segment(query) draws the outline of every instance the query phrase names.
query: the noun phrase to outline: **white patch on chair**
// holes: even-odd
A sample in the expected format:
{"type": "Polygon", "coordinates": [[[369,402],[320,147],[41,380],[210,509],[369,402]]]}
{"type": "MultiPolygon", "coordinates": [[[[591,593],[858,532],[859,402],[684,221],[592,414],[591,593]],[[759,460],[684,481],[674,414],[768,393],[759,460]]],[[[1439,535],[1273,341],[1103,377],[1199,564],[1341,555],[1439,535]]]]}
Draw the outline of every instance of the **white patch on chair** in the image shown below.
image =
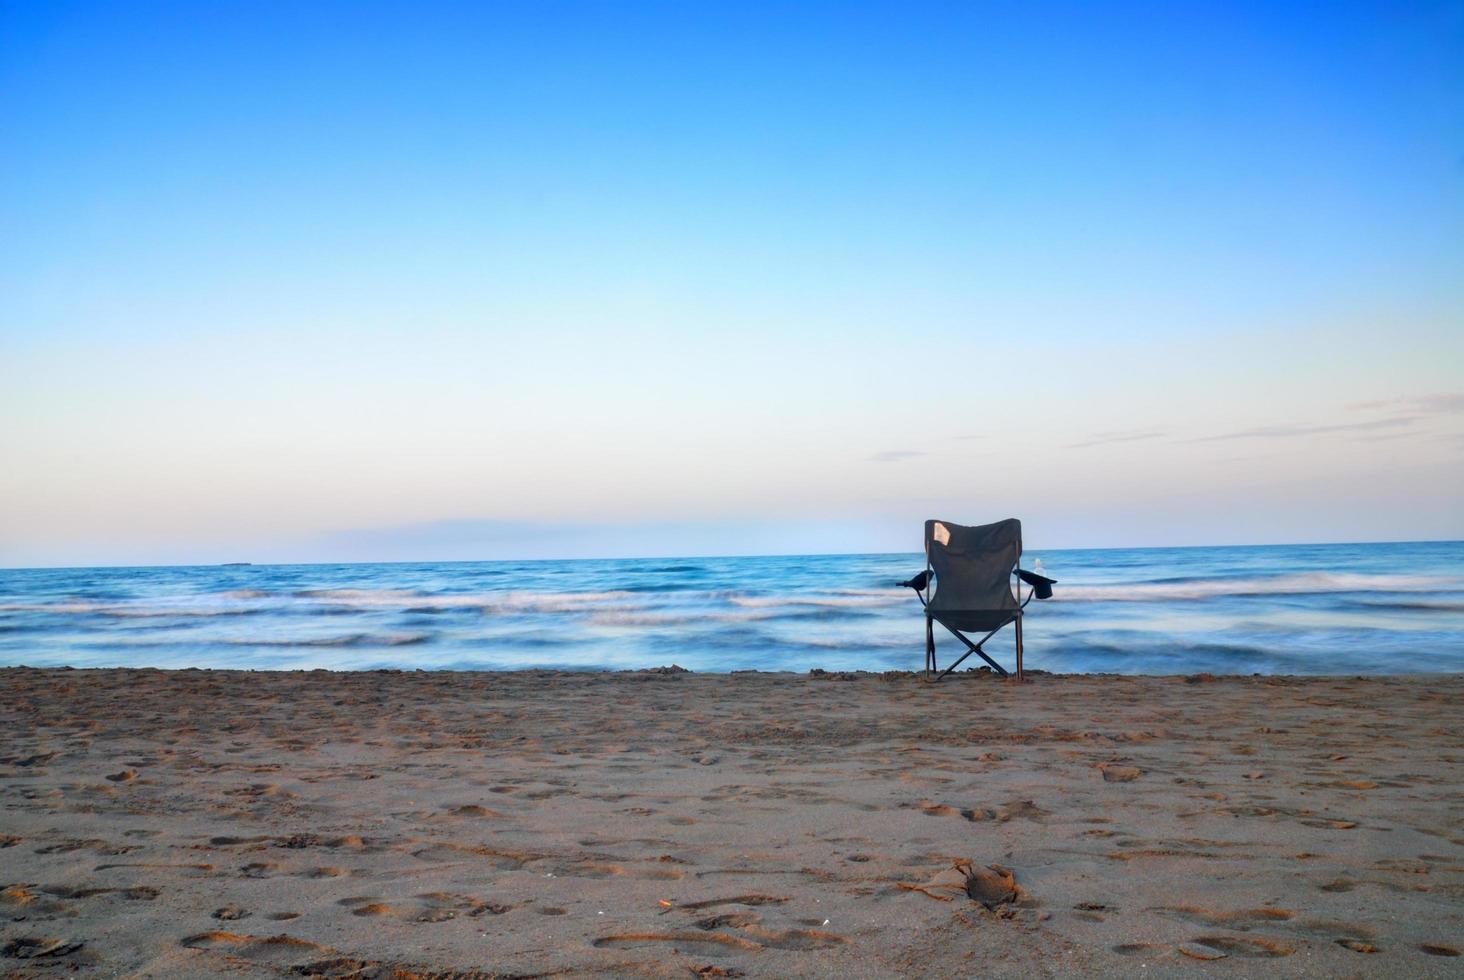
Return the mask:
{"type": "Polygon", "coordinates": [[[932,537],[938,543],[944,546],[948,546],[950,541],[950,534],[947,528],[940,522],[934,522],[932,537]]]}

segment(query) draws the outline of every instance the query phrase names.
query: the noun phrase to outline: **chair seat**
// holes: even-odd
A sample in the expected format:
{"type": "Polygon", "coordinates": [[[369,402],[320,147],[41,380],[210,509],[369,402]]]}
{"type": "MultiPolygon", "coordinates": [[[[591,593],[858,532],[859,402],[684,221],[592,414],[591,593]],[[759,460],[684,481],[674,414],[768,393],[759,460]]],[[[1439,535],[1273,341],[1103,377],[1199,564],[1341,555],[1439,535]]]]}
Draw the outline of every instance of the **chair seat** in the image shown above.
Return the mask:
{"type": "Polygon", "coordinates": [[[965,610],[933,609],[929,611],[932,618],[950,628],[966,631],[992,631],[1016,620],[1020,614],[1020,610],[1007,609],[985,610],[965,610]]]}

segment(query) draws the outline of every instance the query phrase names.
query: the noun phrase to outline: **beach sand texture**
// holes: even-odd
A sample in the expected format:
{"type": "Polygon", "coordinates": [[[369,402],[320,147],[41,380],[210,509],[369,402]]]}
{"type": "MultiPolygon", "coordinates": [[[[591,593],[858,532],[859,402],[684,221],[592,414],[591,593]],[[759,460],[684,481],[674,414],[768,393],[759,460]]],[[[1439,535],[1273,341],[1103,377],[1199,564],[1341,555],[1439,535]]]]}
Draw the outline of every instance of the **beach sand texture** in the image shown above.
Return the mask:
{"type": "Polygon", "coordinates": [[[1369,678],[1035,676],[1024,686],[969,674],[932,686],[913,676],[653,673],[241,672],[4,669],[0,682],[0,974],[131,976],[649,976],[1459,976],[1464,973],[1464,676],[1369,678]],[[953,863],[1010,868],[1017,897],[989,910],[960,891],[953,863]]]}

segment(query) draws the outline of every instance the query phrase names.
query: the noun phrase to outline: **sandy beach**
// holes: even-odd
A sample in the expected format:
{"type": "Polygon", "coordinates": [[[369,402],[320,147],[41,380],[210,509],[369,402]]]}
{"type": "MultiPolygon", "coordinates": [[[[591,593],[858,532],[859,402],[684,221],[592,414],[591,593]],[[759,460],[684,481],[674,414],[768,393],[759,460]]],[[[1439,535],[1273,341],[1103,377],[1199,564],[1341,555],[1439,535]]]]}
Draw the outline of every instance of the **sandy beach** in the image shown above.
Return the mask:
{"type": "Polygon", "coordinates": [[[1372,678],[1034,676],[1024,686],[972,674],[932,686],[913,676],[655,673],[243,672],[4,669],[0,678],[0,974],[23,976],[635,976],[1145,975],[1150,976],[1461,976],[1464,926],[1464,676],[1372,678]],[[965,893],[962,861],[1001,887],[1008,871],[1014,885],[988,908],[965,893]]]}

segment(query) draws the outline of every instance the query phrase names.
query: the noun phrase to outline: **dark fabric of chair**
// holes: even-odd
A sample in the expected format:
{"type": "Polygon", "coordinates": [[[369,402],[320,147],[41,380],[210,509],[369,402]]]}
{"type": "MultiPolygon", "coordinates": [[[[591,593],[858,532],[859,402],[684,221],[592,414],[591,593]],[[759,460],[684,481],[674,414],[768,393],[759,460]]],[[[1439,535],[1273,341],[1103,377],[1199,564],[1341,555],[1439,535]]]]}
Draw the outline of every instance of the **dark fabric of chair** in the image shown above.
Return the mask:
{"type": "Polygon", "coordinates": [[[1033,598],[1050,599],[1055,579],[1019,568],[1022,552],[1021,522],[1013,518],[985,525],[969,526],[934,519],[925,522],[926,570],[899,585],[913,589],[925,608],[926,642],[925,670],[932,676],[938,671],[933,625],[937,621],[968,649],[934,679],[947,676],[971,655],[979,656],[991,669],[1004,676],[1009,672],[983,650],[983,645],[1006,625],[1013,625],[1017,679],[1023,676],[1022,631],[1025,605],[1033,598]],[[1013,586],[1013,575],[1032,588],[1025,601],[1020,598],[1020,584],[1013,586]],[[985,633],[978,641],[968,638],[964,632],[985,633]]]}
{"type": "Polygon", "coordinates": [[[1020,613],[1020,606],[1012,587],[1012,576],[1021,554],[1021,522],[1015,518],[970,528],[947,521],[929,520],[925,522],[925,548],[929,568],[934,572],[935,590],[928,603],[928,615],[949,628],[966,631],[993,631],[1014,620],[1020,613]]]}

